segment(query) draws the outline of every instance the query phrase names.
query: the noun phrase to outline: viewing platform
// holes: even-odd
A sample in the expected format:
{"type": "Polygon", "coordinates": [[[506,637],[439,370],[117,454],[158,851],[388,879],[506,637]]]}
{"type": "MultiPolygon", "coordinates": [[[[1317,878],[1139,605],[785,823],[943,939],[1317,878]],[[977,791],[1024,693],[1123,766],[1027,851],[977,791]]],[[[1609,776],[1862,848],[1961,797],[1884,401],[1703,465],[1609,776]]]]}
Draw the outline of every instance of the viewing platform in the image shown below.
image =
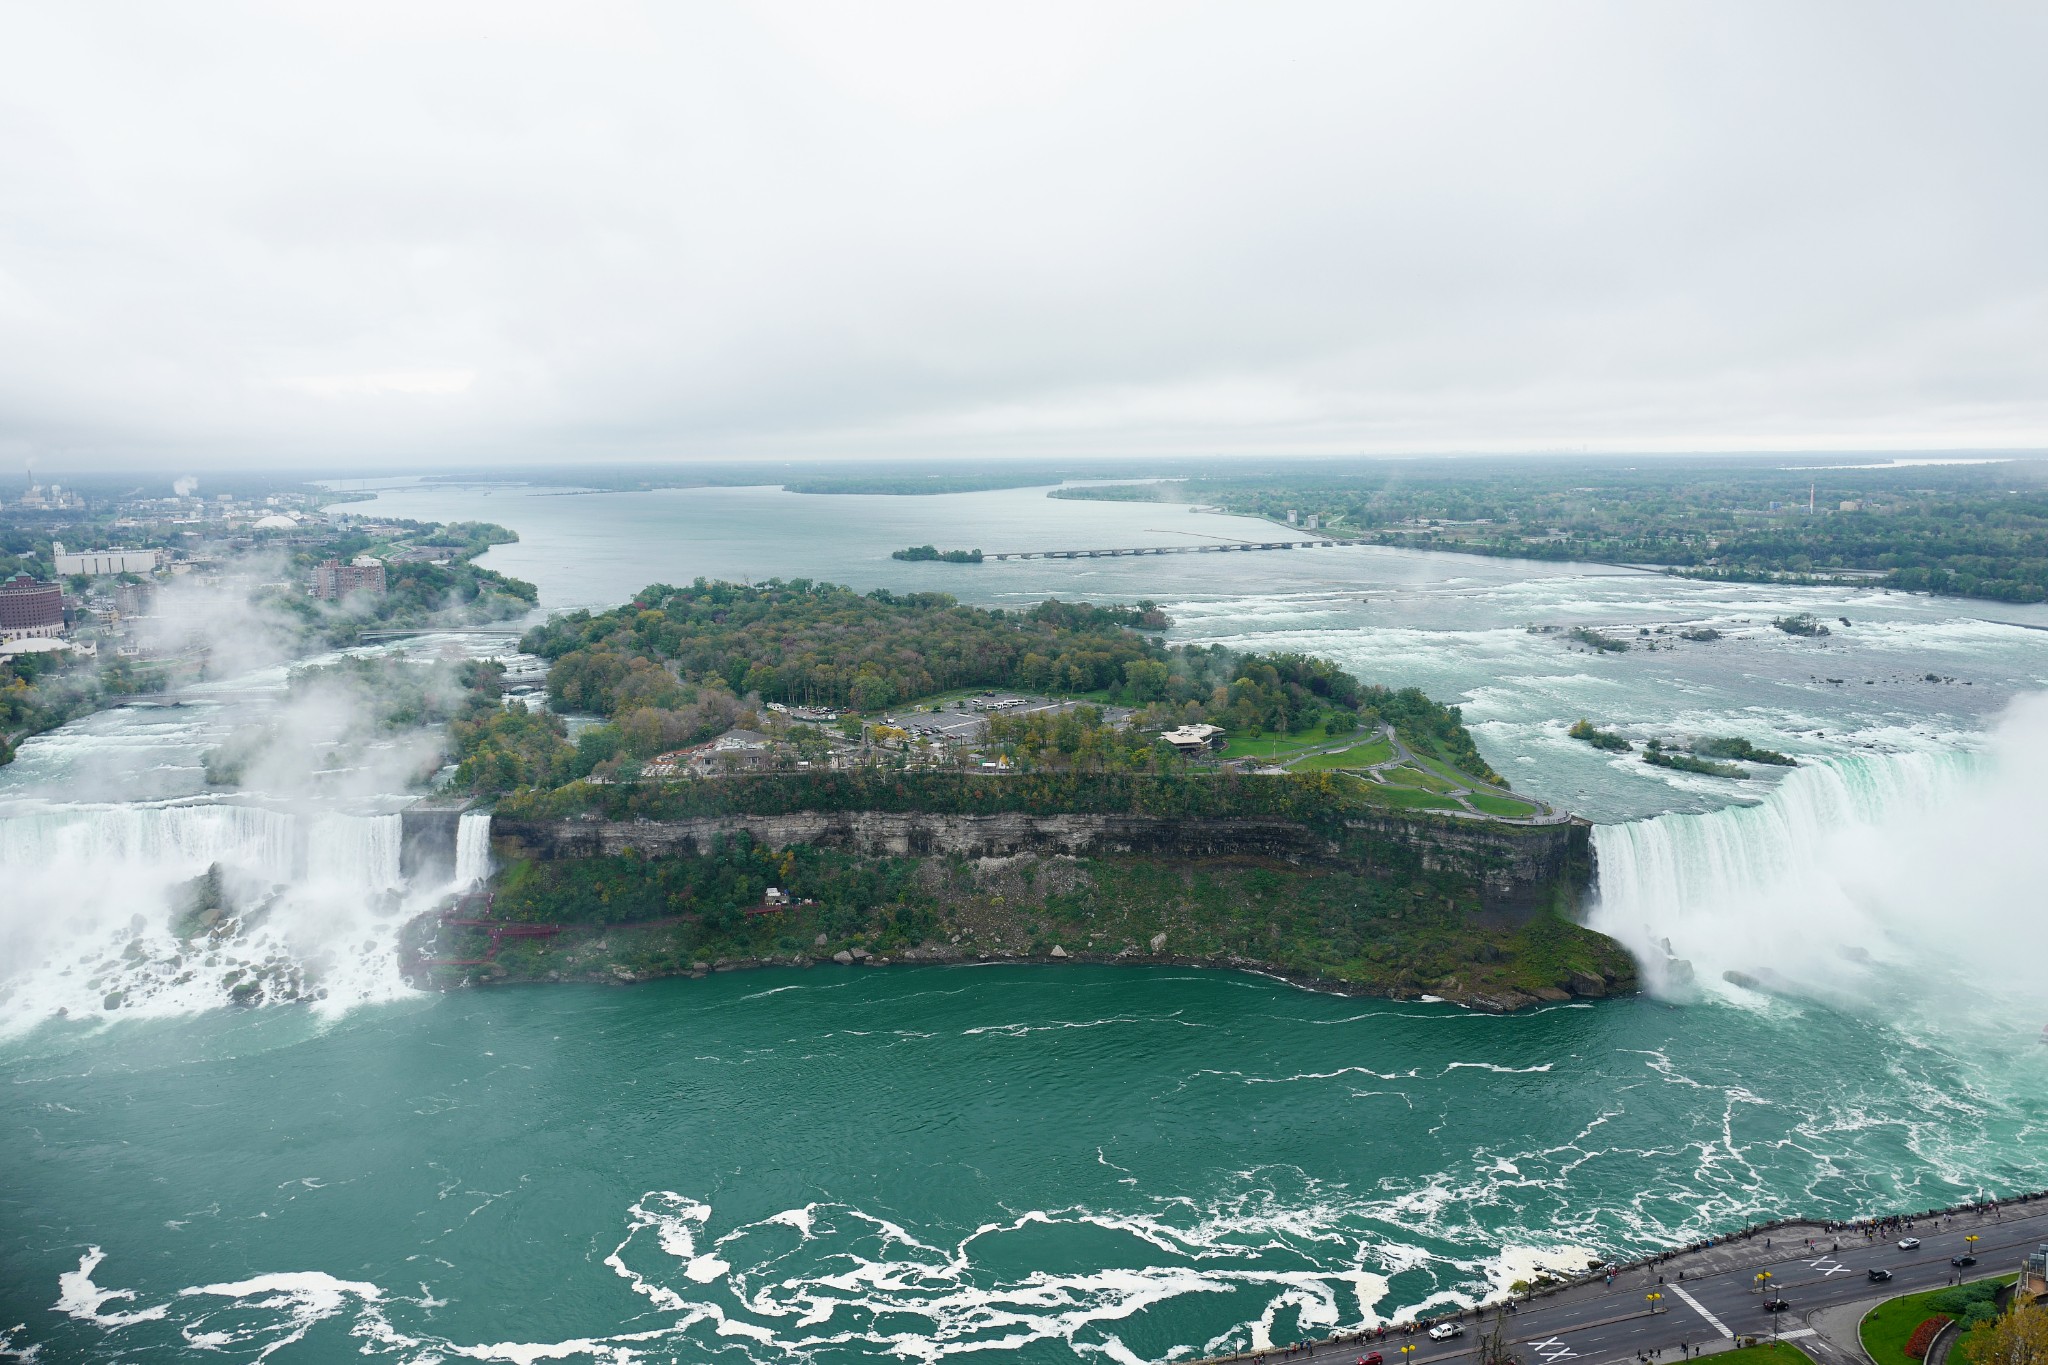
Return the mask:
{"type": "Polygon", "coordinates": [[[1242,542],[1091,549],[1017,551],[984,554],[986,560],[1072,559],[1179,554],[1288,550],[1335,546],[1356,543],[1329,539],[1269,542],[1242,542]]]}

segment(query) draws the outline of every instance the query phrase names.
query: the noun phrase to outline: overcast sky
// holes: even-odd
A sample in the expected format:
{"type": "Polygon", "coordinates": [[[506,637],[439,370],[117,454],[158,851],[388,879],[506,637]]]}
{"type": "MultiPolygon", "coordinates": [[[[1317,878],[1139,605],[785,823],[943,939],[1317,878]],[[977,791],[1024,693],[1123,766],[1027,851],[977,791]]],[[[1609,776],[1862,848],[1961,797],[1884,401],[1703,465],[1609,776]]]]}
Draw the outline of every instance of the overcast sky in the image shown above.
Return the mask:
{"type": "Polygon", "coordinates": [[[1105,3],[427,3],[106,4],[0,0],[0,463],[41,467],[464,464],[504,460],[1569,450],[2046,446],[2048,433],[2048,6],[1924,3],[1105,3]]]}

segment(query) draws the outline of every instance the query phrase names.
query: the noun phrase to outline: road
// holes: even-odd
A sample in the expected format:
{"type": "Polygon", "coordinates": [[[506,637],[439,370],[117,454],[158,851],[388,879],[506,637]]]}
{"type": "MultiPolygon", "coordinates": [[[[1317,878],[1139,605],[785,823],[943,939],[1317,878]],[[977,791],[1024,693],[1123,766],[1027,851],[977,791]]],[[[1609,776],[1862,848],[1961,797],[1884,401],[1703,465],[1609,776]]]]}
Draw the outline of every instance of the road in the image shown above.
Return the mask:
{"type": "MultiPolygon", "coordinates": [[[[1913,1252],[1896,1249],[1897,1237],[1870,1243],[1859,1233],[1831,1234],[1814,1224],[1787,1226],[1747,1240],[1734,1240],[1619,1273],[1611,1286],[1597,1280],[1532,1299],[1506,1318],[1509,1348],[1524,1365],[1605,1365],[1655,1351],[1657,1361],[1677,1361],[1681,1345],[1709,1353],[1731,1347],[1740,1336],[1789,1339],[1827,1365],[1868,1365],[1854,1337],[1859,1311],[1845,1309],[1888,1296],[1943,1286],[1955,1275],[1949,1258],[1966,1250],[1965,1235],[1976,1233],[1979,1264],[1964,1273],[1970,1278],[2016,1270],[2025,1254],[2048,1241],[2048,1197],[1990,1214],[1957,1213],[1943,1229],[1935,1218],[1912,1229],[1923,1244],[1913,1252]],[[1769,1270],[1773,1293],[1791,1304],[1781,1315],[1764,1311],[1755,1276],[1769,1270]],[[1893,1279],[1878,1285],[1867,1277],[1871,1268],[1890,1269],[1893,1279]],[[1664,1295],[1653,1314],[1645,1297],[1653,1291],[1664,1295]]],[[[1424,1365],[1473,1360],[1490,1314],[1462,1316],[1466,1335],[1441,1344],[1389,1330],[1384,1342],[1347,1340],[1306,1349],[1262,1352],[1266,1365],[1351,1365],[1368,1351],[1380,1350],[1390,1365],[1424,1365]],[[1404,1358],[1398,1348],[1411,1342],[1417,1348],[1404,1358]]]]}

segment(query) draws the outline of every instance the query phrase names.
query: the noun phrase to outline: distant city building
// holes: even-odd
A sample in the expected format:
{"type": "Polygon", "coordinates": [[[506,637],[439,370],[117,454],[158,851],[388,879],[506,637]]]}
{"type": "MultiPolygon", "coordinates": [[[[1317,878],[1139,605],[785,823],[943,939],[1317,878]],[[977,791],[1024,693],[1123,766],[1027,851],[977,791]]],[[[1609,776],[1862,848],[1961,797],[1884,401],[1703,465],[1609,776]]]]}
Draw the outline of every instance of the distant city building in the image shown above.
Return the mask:
{"type": "Polygon", "coordinates": [[[123,583],[116,585],[114,595],[116,608],[121,616],[130,618],[148,616],[153,612],[156,600],[156,584],[148,579],[135,583],[123,583]]]}
{"type": "Polygon", "coordinates": [[[323,600],[339,600],[355,592],[364,591],[379,595],[386,591],[385,564],[370,556],[361,556],[346,566],[337,559],[331,559],[316,566],[310,590],[312,597],[323,600]]]}
{"type": "Polygon", "coordinates": [[[161,567],[164,552],[154,549],[112,549],[75,552],[67,552],[61,542],[52,542],[57,577],[116,575],[124,573],[146,575],[161,567]]]}
{"type": "Polygon", "coordinates": [[[1305,528],[1312,531],[1319,529],[1320,521],[1319,514],[1310,514],[1305,519],[1305,528]]]}
{"type": "Polygon", "coordinates": [[[1287,523],[1291,526],[1297,525],[1298,521],[1298,510],[1290,509],[1286,514],[1287,523]]]}
{"type": "Polygon", "coordinates": [[[24,573],[0,583],[0,640],[16,640],[34,638],[54,638],[63,635],[65,624],[62,590],[57,584],[36,581],[24,573]]]}
{"type": "Polygon", "coordinates": [[[2048,1298],[2048,1243],[2043,1243],[2023,1261],[2020,1277],[2016,1287],[2016,1296],[2023,1302],[2039,1302],[2048,1298]]]}

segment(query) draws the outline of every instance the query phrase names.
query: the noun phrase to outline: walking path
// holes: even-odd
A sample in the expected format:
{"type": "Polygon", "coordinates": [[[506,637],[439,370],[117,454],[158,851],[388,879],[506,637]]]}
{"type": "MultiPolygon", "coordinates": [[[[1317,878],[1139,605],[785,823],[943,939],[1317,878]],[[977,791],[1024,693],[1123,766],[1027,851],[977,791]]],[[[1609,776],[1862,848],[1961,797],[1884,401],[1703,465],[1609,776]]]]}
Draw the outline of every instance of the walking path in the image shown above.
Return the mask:
{"type": "MultiPolygon", "coordinates": [[[[1509,1349],[1523,1365],[1602,1364],[1640,1359],[1658,1362],[1731,1349],[1748,1338],[1790,1340],[1825,1365],[1870,1365],[1856,1333],[1864,1311],[1884,1298],[1943,1286],[1956,1280],[1949,1258],[1972,1248],[1963,1239],[1975,1232],[1978,1265],[1963,1273],[1970,1277],[2002,1272],[2048,1241],[2048,1197],[2036,1195],[1993,1212],[1916,1217],[1910,1230],[1868,1240],[1859,1230],[1832,1231],[1818,1223],[1787,1223],[1647,1260],[1519,1301],[1503,1317],[1509,1349]],[[1768,1270],[1771,1293],[1788,1304],[1780,1313],[1766,1312],[1756,1276],[1768,1270]],[[1922,1245],[1910,1252],[1897,1249],[1898,1237],[1921,1237],[1922,1245]],[[1872,1268],[1893,1272],[1881,1288],[1868,1278],[1872,1268]]],[[[1452,1314],[1464,1333],[1448,1341],[1434,1342],[1412,1324],[1217,1360],[1272,1365],[1352,1365],[1378,1351],[1390,1365],[1427,1365],[1475,1358],[1494,1309],[1452,1314]]]]}

